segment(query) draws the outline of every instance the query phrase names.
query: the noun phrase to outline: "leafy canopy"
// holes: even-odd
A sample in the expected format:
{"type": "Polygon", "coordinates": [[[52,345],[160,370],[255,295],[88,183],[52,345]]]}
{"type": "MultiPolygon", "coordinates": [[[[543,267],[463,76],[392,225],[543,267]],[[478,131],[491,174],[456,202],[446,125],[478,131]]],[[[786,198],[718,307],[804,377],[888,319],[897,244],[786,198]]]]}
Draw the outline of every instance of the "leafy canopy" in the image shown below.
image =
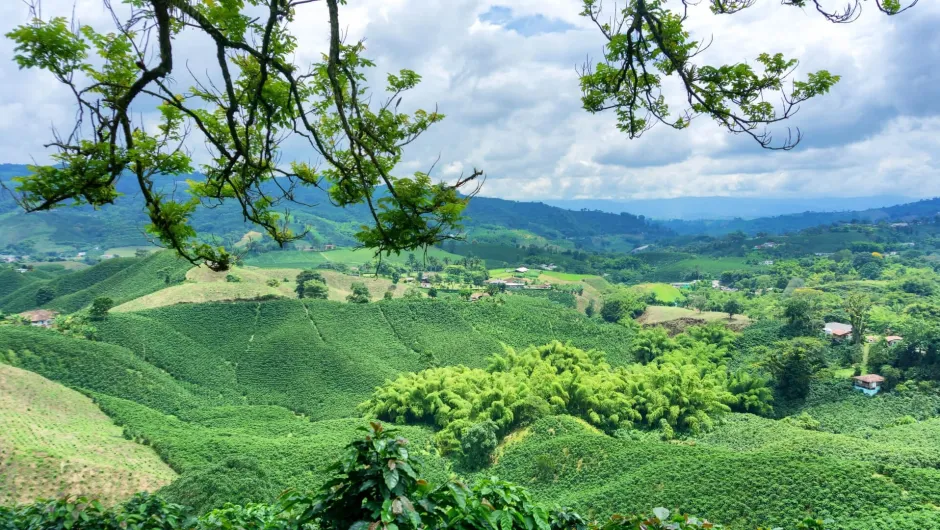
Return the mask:
{"type": "MultiPolygon", "coordinates": [[[[784,142],[776,143],[766,127],[790,118],[803,102],[828,92],[841,78],[825,70],[808,73],[804,80],[792,79],[799,62],[778,53],[758,53],[753,64],[743,63],[716,66],[698,63],[697,58],[710,44],[691,39],[685,28],[689,7],[698,3],[686,0],[671,5],[677,10],[669,9],[665,0],[630,0],[615,5],[613,15],[605,15],[602,0],[583,0],[581,15],[593,21],[606,40],[603,62],[585,65],[581,73],[582,102],[585,109],[593,113],[613,110],[616,115],[618,128],[632,138],[640,136],[658,122],[676,129],[685,129],[698,116],[710,117],[731,133],[751,136],[762,148],[790,150],[801,140],[801,131],[789,132],[784,142]],[[676,77],[688,104],[677,112],[669,106],[663,93],[663,78],[676,77]]],[[[783,0],[783,5],[801,8],[811,5],[831,22],[842,23],[854,21],[861,12],[860,0],[854,0],[841,12],[828,11],[821,0],[783,0]]],[[[723,15],[736,13],[754,5],[757,0],[707,0],[712,13],[723,15]]],[[[874,0],[875,5],[884,14],[895,15],[917,4],[915,0],[903,8],[898,0],[874,0]]]]}
{"type": "Polygon", "coordinates": [[[108,34],[90,26],[76,27],[61,17],[43,21],[38,17],[6,34],[15,44],[15,61],[21,68],[43,69],[70,89],[78,115],[72,131],[55,133],[48,147],[53,147],[52,165],[30,166],[31,174],[17,178],[17,200],[27,211],[48,210],[68,204],[108,205],[119,197],[118,179],[132,179],[139,188],[150,220],[147,230],[161,242],[194,263],[204,262],[216,270],[226,270],[234,259],[226,249],[201,240],[189,220],[197,208],[234,201],[246,220],[258,224],[280,245],[304,236],[307,230],[292,223],[288,207],[295,202],[298,186],[328,189],[330,200],[340,206],[366,204],[374,222],[356,233],[362,245],[386,253],[432,245],[453,236],[463,209],[476,190],[460,190],[483,175],[477,170],[453,184],[433,184],[428,172],[399,177],[393,174],[405,147],[445,116],[435,111],[399,112],[402,95],[415,88],[421,77],[410,69],[387,75],[387,99],[373,103],[364,72],[375,65],[362,55],[364,43],[344,44],[340,36],[339,0],[326,0],[330,24],[330,51],[314,64],[294,63],[298,40],[289,28],[299,9],[310,8],[310,1],[261,0],[213,2],[178,0],[124,0],[133,13],[124,20],[112,10],[117,28],[108,34]],[[186,89],[175,82],[185,71],[177,42],[187,32],[202,34],[213,41],[214,69],[186,89]],[[321,161],[322,166],[300,161],[282,163],[282,143],[292,138],[307,144],[310,159],[321,161]],[[204,140],[206,164],[195,164],[186,139],[193,130],[204,140]],[[187,193],[176,193],[164,175],[185,175],[199,169],[203,178],[189,180],[187,193]],[[152,100],[160,120],[154,129],[133,122],[133,112],[143,112],[152,100]]]}

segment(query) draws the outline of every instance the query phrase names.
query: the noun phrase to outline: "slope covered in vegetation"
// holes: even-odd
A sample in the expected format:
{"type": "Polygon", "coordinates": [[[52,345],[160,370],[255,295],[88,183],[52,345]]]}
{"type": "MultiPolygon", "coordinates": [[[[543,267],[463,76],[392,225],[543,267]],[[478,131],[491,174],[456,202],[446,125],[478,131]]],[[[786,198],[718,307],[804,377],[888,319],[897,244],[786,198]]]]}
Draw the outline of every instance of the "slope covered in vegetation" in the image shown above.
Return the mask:
{"type": "MultiPolygon", "coordinates": [[[[354,304],[304,300],[180,305],[131,313],[114,313],[98,323],[98,342],[69,338],[53,331],[8,326],[0,328],[0,357],[6,362],[90,393],[108,415],[124,427],[126,435],[149,444],[183,477],[168,490],[174,498],[204,510],[223,501],[271,500],[283,487],[313,488],[325,480],[324,466],[352,437],[356,426],[364,425],[355,409],[383,380],[433,365],[465,364],[482,367],[489,356],[502,350],[499,341],[521,347],[564,337],[585,348],[602,347],[623,363],[629,360],[630,329],[592,320],[546,300],[512,297],[502,302],[469,303],[428,300],[354,304]]],[[[432,432],[423,426],[405,429],[417,447],[433,451],[432,432]]],[[[431,469],[444,469],[442,460],[431,469]]]]}
{"type": "Polygon", "coordinates": [[[95,266],[45,281],[33,281],[0,298],[0,310],[8,312],[20,312],[42,307],[66,312],[74,312],[88,305],[97,297],[106,296],[118,304],[143,296],[183,280],[186,272],[192,265],[180,259],[172,252],[158,252],[144,258],[116,258],[104,261],[95,266]]]}
{"type": "Polygon", "coordinates": [[[0,363],[0,484],[0,503],[7,504],[32,501],[38,497],[54,497],[66,495],[93,495],[108,503],[120,501],[139,491],[153,491],[171,482],[177,476],[151,449],[122,438],[122,432],[89,398],[34,373],[0,363]]]}

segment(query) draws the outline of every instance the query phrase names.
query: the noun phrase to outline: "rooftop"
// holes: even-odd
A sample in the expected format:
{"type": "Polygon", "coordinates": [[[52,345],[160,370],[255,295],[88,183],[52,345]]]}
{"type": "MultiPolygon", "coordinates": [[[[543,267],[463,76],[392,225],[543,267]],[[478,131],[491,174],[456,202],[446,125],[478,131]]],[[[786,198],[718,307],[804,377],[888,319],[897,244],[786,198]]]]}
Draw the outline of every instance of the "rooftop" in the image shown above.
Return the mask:
{"type": "Polygon", "coordinates": [[[868,374],[864,375],[858,376],[853,377],[853,379],[860,382],[871,383],[881,383],[885,380],[882,376],[875,374],[868,374]]]}
{"type": "Polygon", "coordinates": [[[59,314],[59,313],[55,311],[47,310],[39,309],[41,310],[36,310],[20,313],[20,315],[28,319],[32,322],[40,322],[50,320],[59,314]]]}

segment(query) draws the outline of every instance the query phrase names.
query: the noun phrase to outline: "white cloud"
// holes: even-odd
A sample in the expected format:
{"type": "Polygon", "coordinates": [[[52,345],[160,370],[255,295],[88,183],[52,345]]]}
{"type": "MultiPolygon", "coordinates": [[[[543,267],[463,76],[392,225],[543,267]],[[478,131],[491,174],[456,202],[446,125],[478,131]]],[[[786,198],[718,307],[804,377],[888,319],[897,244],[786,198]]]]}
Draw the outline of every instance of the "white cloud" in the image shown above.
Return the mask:
{"type": "MultiPolygon", "coordinates": [[[[825,68],[844,77],[829,96],[806,103],[792,123],[806,134],[801,148],[785,154],[759,151],[750,139],[730,135],[703,117],[686,131],[673,131],[661,126],[632,142],[616,129],[613,114],[589,115],[580,108],[580,92],[575,68],[589,56],[600,57],[602,39],[589,22],[578,16],[579,0],[359,0],[341,8],[341,23],[351,39],[366,38],[367,54],[380,64],[371,84],[380,88],[384,72],[410,67],[424,76],[423,84],[403,102],[404,109],[438,106],[448,117],[412,146],[399,170],[403,174],[426,169],[439,157],[435,177],[452,178],[474,166],[484,168],[489,176],[483,194],[518,199],[586,197],[623,198],[723,195],[775,196],[905,194],[915,196],[940,195],[938,149],[940,105],[932,95],[940,81],[940,3],[923,3],[900,17],[886,18],[869,8],[855,24],[832,25],[810,10],[803,11],[766,0],[735,16],[714,16],[703,4],[691,10],[688,26],[695,38],[715,40],[703,58],[713,64],[753,59],[760,50],[801,58],[800,75],[825,68]],[[529,38],[512,29],[512,20],[545,21],[550,32],[533,31],[529,38]],[[509,21],[483,22],[480,17],[494,8],[509,8],[509,21]]],[[[32,157],[42,160],[51,125],[65,126],[74,114],[67,93],[46,75],[16,70],[10,41],[0,42],[0,75],[6,81],[0,91],[0,161],[27,162],[32,157]]],[[[300,61],[315,60],[326,48],[328,30],[323,2],[302,6],[296,25],[300,61]]],[[[75,9],[82,22],[105,28],[111,23],[99,0],[80,0],[75,9]]],[[[199,39],[190,38],[176,62],[203,68],[213,60],[199,39]]],[[[9,1],[0,6],[2,33],[27,19],[22,3],[9,1]]],[[[45,0],[45,17],[71,14],[72,0],[45,0]]],[[[290,154],[297,159],[311,159],[310,151],[297,146],[290,154]]],[[[179,73],[176,81],[187,84],[187,74],[179,73]]]]}

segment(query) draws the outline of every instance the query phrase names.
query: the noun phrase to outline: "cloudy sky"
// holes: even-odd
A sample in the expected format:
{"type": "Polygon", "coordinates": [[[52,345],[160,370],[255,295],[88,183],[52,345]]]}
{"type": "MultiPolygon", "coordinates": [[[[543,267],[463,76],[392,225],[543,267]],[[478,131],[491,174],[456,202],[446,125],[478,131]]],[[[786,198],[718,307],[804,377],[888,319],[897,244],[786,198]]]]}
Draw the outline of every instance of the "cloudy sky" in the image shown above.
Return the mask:
{"type": "MultiPolygon", "coordinates": [[[[749,137],[732,136],[702,116],[685,132],[658,126],[638,140],[629,140],[616,129],[613,114],[590,115],[581,109],[576,66],[601,54],[603,41],[589,21],[578,16],[580,0],[349,0],[340,17],[351,38],[366,38],[367,54],[380,65],[373,77],[380,80],[385,71],[410,68],[423,75],[423,84],[407,98],[405,105],[432,108],[435,103],[448,118],[413,145],[399,171],[404,174],[427,168],[440,156],[435,176],[448,180],[476,166],[485,169],[488,179],[483,195],[525,200],[557,198],[654,198],[713,195],[778,197],[898,195],[925,197],[940,195],[940,46],[940,2],[925,1],[903,15],[888,19],[866,0],[860,21],[846,25],[832,25],[813,11],[781,6],[776,0],[759,0],[753,8],[732,16],[714,16],[704,4],[691,9],[687,27],[697,39],[715,38],[702,60],[713,65],[751,60],[762,50],[802,59],[798,75],[824,68],[843,78],[828,96],[805,103],[791,125],[800,127],[805,138],[796,150],[784,153],[760,150],[749,137]]],[[[66,93],[45,73],[18,71],[12,61],[12,44],[6,39],[0,45],[0,162],[43,161],[51,125],[63,126],[73,113],[66,93]]],[[[309,62],[327,48],[326,6],[316,3],[302,8],[296,27],[301,44],[297,62],[309,62]]],[[[76,13],[81,22],[105,31],[112,26],[101,0],[43,0],[43,17],[76,13]]],[[[184,60],[197,72],[212,59],[203,41],[193,37],[179,49],[178,65],[184,60]]],[[[27,19],[27,8],[18,0],[0,1],[0,29],[3,34],[27,19]]],[[[307,160],[311,154],[297,148],[294,157],[307,160]]]]}

